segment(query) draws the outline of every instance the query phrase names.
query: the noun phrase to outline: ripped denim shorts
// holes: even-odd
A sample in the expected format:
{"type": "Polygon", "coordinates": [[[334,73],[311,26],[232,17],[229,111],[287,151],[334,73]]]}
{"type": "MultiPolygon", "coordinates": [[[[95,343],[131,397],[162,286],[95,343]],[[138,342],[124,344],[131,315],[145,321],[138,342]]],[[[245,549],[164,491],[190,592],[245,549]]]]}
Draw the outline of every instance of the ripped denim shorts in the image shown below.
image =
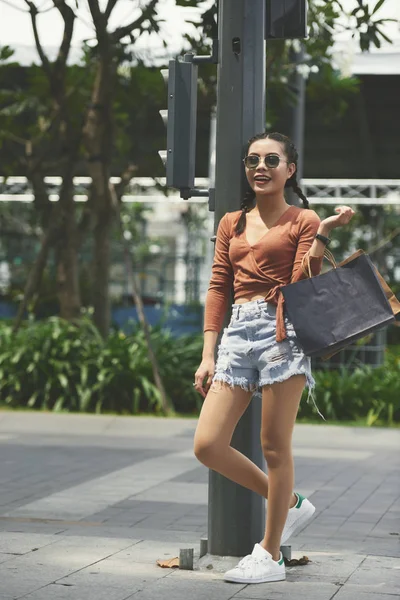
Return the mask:
{"type": "MultiPolygon", "coordinates": [[[[213,382],[221,381],[227,383],[231,386],[237,385],[260,396],[262,386],[284,381],[294,375],[304,374],[311,398],[315,382],[311,372],[311,359],[304,354],[297,340],[292,324],[285,314],[285,323],[287,338],[281,342],[276,342],[276,306],[260,298],[243,304],[233,304],[230,323],[224,330],[219,346],[216,366],[213,382]]],[[[213,389],[218,389],[214,384],[213,389]]]]}

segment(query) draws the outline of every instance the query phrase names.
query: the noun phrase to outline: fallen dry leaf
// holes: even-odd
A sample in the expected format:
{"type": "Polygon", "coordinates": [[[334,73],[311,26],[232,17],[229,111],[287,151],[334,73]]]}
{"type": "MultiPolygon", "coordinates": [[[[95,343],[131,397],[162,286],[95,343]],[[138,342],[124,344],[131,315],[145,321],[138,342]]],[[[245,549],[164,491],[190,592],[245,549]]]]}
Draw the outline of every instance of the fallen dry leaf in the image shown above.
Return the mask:
{"type": "Polygon", "coordinates": [[[162,568],[179,568],[179,556],[174,558],[164,560],[160,559],[156,561],[156,564],[162,568]]]}
{"type": "Polygon", "coordinates": [[[285,558],[284,559],[285,565],[288,566],[302,566],[307,564],[311,562],[309,558],[306,556],[304,556],[299,559],[293,559],[289,560],[285,558]]]}

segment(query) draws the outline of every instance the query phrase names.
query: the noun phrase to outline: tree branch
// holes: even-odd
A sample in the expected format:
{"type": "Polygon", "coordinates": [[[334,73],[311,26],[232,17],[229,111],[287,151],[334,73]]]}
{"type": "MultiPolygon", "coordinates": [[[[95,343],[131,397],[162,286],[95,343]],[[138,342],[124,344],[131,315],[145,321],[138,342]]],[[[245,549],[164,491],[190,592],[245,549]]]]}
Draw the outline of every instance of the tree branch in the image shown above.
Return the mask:
{"type": "Polygon", "coordinates": [[[59,49],[56,61],[57,68],[66,66],[71,44],[74,26],[75,14],[70,7],[66,4],[65,0],[53,0],[53,3],[60,13],[64,21],[64,28],[63,39],[59,49]]]}
{"type": "Polygon", "coordinates": [[[29,0],[25,0],[25,1],[29,8],[34,36],[37,51],[41,60],[43,68],[50,81],[53,76],[50,62],[44,51],[42,46],[40,40],[37,27],[37,20],[38,10],[35,4],[29,0]]]}
{"type": "Polygon", "coordinates": [[[98,0],[88,0],[88,3],[90,11],[96,31],[98,39],[100,43],[103,39],[106,31],[107,20],[104,13],[100,9],[98,0]]]}
{"type": "Polygon", "coordinates": [[[108,1],[104,15],[107,22],[108,22],[110,16],[112,11],[114,8],[118,0],[108,0],[108,1]]]}
{"type": "Polygon", "coordinates": [[[136,29],[139,29],[145,21],[149,19],[155,8],[159,0],[151,0],[147,7],[143,11],[140,17],[136,19],[136,20],[125,26],[117,28],[111,35],[112,42],[118,41],[136,29]]]}

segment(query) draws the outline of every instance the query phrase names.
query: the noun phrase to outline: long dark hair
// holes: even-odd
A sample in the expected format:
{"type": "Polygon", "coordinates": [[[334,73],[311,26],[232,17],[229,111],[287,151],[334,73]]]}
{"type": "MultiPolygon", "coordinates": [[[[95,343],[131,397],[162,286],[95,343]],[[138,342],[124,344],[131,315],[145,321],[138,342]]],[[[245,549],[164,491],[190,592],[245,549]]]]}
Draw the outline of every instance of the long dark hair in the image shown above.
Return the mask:
{"type": "MultiPolygon", "coordinates": [[[[248,142],[245,149],[245,156],[247,156],[250,146],[256,141],[264,139],[272,139],[282,144],[289,163],[294,163],[297,168],[298,153],[293,143],[289,137],[277,132],[269,133],[263,132],[252,137],[248,142]]],[[[246,224],[246,213],[254,206],[255,194],[254,190],[250,186],[246,193],[241,204],[242,213],[235,228],[236,235],[244,231],[246,224]]],[[[309,202],[299,186],[297,180],[297,169],[296,170],[293,175],[286,181],[285,188],[292,188],[295,193],[299,196],[303,203],[304,208],[309,208],[309,202]]]]}

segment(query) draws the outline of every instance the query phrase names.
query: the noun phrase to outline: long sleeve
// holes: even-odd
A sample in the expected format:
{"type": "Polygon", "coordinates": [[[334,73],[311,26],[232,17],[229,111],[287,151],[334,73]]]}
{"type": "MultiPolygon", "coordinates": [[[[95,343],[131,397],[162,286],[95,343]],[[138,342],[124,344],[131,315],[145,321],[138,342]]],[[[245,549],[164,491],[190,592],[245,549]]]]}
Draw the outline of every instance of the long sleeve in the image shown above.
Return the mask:
{"type": "MultiPolygon", "coordinates": [[[[307,210],[302,213],[303,219],[300,228],[298,243],[293,266],[291,279],[291,283],[299,281],[307,278],[302,269],[302,261],[309,252],[314,240],[320,224],[320,219],[316,212],[311,210],[307,210]]],[[[316,257],[310,256],[310,262],[311,272],[313,276],[320,274],[322,266],[323,257],[316,257]]]]}
{"type": "Polygon", "coordinates": [[[233,270],[229,256],[230,226],[228,213],[221,219],[217,230],[214,257],[212,268],[212,273],[205,302],[204,332],[210,330],[220,332],[227,308],[230,290],[232,286],[234,277],[233,270]]]}

